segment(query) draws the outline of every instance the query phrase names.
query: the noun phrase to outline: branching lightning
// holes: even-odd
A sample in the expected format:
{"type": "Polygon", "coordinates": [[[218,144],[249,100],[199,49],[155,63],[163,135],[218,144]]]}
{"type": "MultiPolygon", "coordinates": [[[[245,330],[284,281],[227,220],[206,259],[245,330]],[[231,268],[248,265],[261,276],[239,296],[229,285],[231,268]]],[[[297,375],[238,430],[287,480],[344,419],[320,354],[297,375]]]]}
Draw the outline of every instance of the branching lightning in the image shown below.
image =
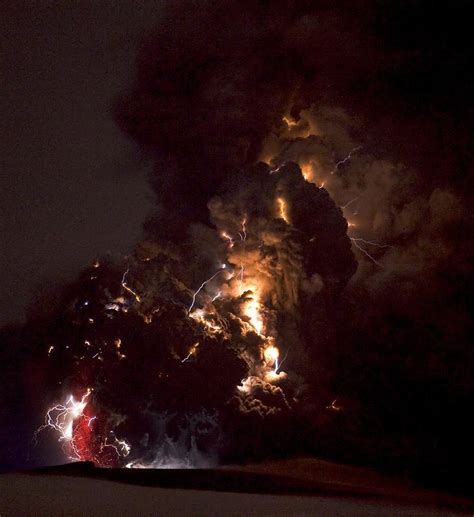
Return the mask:
{"type": "Polygon", "coordinates": [[[241,239],[241,241],[245,241],[247,237],[246,229],[247,217],[245,216],[241,224],[241,232],[239,232],[239,235],[241,239]]]}
{"type": "Polygon", "coordinates": [[[37,437],[39,433],[48,428],[55,430],[59,435],[58,441],[63,441],[69,443],[72,451],[74,455],[73,459],[80,459],[81,457],[74,440],[73,426],[75,421],[81,418],[85,418],[89,427],[91,422],[95,418],[84,415],[84,410],[87,405],[92,390],[89,387],[86,392],[78,402],[71,394],[64,404],[59,403],[48,409],[45,418],[45,423],[36,430],[34,434],[34,440],[37,441],[37,437]]]}
{"type": "Polygon", "coordinates": [[[191,313],[196,301],[196,298],[200,291],[211,281],[227,267],[223,263],[222,267],[209,278],[203,282],[197,290],[193,295],[191,304],[189,308],[188,309],[188,315],[191,314],[191,313]]]}
{"type": "Polygon", "coordinates": [[[379,267],[383,267],[366,249],[361,246],[361,243],[370,246],[374,246],[378,248],[393,248],[393,246],[379,243],[361,238],[357,238],[351,237],[350,239],[356,248],[360,250],[366,257],[379,267]]]}
{"type": "Polygon", "coordinates": [[[92,459],[100,464],[99,458],[105,448],[112,448],[118,457],[127,457],[131,450],[130,445],[124,440],[119,440],[114,436],[114,443],[110,443],[107,438],[101,442],[97,453],[93,453],[81,437],[81,431],[76,428],[76,424],[84,429],[84,424],[88,434],[93,432],[93,425],[97,420],[97,416],[88,416],[85,412],[92,389],[88,388],[80,400],[76,400],[72,394],[66,400],[64,404],[58,403],[47,410],[44,424],[37,429],[34,434],[34,441],[37,442],[39,433],[48,428],[56,431],[59,435],[58,441],[62,442],[68,446],[68,452],[71,460],[77,460],[92,459]]]}

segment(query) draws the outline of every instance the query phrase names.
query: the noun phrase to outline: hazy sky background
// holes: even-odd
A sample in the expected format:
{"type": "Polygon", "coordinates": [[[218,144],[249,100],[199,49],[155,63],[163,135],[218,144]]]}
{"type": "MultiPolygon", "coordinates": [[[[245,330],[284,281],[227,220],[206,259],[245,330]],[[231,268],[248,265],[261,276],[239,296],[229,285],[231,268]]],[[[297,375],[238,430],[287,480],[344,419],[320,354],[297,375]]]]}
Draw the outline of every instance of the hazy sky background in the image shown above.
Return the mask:
{"type": "Polygon", "coordinates": [[[127,86],[133,72],[137,45],[157,18],[157,2],[103,1],[59,2],[35,1],[2,3],[0,10],[1,45],[0,146],[1,173],[0,188],[1,226],[0,325],[22,318],[34,286],[70,279],[98,253],[125,253],[140,236],[142,223],[151,205],[151,196],[145,178],[148,165],[139,159],[132,147],[116,126],[109,109],[114,97],[127,86]]]}

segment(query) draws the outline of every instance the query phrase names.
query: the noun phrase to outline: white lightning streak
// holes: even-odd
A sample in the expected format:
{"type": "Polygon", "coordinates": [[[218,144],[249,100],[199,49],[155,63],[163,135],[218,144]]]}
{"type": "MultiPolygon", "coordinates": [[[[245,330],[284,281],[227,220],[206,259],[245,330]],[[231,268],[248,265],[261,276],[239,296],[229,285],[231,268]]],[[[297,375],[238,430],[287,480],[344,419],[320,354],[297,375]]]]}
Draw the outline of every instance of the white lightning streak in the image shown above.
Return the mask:
{"type": "Polygon", "coordinates": [[[34,439],[36,442],[38,434],[46,428],[50,428],[56,431],[59,435],[59,441],[64,441],[69,443],[75,456],[73,459],[80,459],[80,455],[75,445],[73,433],[73,425],[75,420],[82,417],[87,419],[88,426],[95,417],[89,417],[85,416],[83,411],[87,405],[87,400],[92,391],[89,387],[86,392],[82,397],[80,401],[75,400],[71,394],[64,404],[59,403],[49,409],[45,416],[45,423],[36,430],[34,434],[34,439]]]}
{"type": "Polygon", "coordinates": [[[277,172],[288,163],[286,161],[282,163],[277,167],[275,168],[270,170],[269,173],[270,174],[276,173],[277,172]]]}
{"type": "Polygon", "coordinates": [[[126,271],[125,271],[123,275],[121,284],[123,288],[133,295],[136,301],[140,303],[141,301],[139,295],[126,285],[126,276],[128,275],[129,271],[130,268],[128,267],[126,271]]]}
{"type": "Polygon", "coordinates": [[[350,239],[355,246],[359,250],[374,263],[378,266],[382,268],[383,266],[364,248],[359,244],[362,243],[367,245],[374,246],[380,248],[393,248],[393,246],[384,244],[380,244],[376,242],[363,239],[364,238],[357,238],[351,237],[350,239]]]}
{"type": "Polygon", "coordinates": [[[131,449],[130,445],[124,440],[118,440],[115,436],[114,438],[116,445],[111,443],[108,443],[106,438],[104,443],[101,444],[100,452],[102,452],[105,447],[109,447],[115,450],[116,453],[118,457],[123,456],[121,457],[126,457],[130,454],[131,449]],[[120,452],[119,450],[120,447],[120,452]]]}
{"type": "Polygon", "coordinates": [[[374,241],[370,241],[362,238],[351,238],[352,241],[356,241],[381,248],[394,248],[394,246],[385,244],[381,244],[374,241]]]}
{"type": "Polygon", "coordinates": [[[183,363],[190,359],[190,358],[193,354],[192,350],[191,352],[189,352],[187,356],[183,359],[180,361],[183,363]]]}
{"type": "Polygon", "coordinates": [[[344,205],[339,208],[344,209],[345,209],[354,202],[358,200],[359,198],[359,196],[358,196],[354,198],[349,201],[344,205]]]}
{"type": "Polygon", "coordinates": [[[180,361],[183,363],[187,361],[191,358],[191,356],[195,355],[198,347],[199,346],[199,342],[197,342],[191,347],[190,351],[187,356],[183,359],[180,361]]]}
{"type": "Polygon", "coordinates": [[[193,308],[196,301],[196,298],[199,293],[204,287],[205,285],[211,281],[220,273],[226,268],[225,264],[223,264],[221,268],[216,272],[208,279],[203,282],[198,289],[193,295],[192,302],[189,308],[188,309],[188,315],[190,314],[193,308]]]}
{"type": "Polygon", "coordinates": [[[242,230],[239,234],[241,241],[245,241],[247,237],[246,228],[246,224],[247,220],[246,216],[245,216],[241,224],[242,224],[242,230]]]}
{"type": "Polygon", "coordinates": [[[276,364],[274,369],[274,373],[277,374],[278,374],[278,370],[280,369],[287,358],[289,351],[289,349],[287,349],[285,355],[281,361],[280,363],[278,360],[278,358],[277,357],[276,364]]]}
{"type": "Polygon", "coordinates": [[[336,163],[334,168],[331,172],[331,174],[333,174],[338,170],[340,166],[344,164],[351,159],[353,154],[363,148],[361,147],[363,146],[360,146],[353,148],[346,157],[336,163]]]}

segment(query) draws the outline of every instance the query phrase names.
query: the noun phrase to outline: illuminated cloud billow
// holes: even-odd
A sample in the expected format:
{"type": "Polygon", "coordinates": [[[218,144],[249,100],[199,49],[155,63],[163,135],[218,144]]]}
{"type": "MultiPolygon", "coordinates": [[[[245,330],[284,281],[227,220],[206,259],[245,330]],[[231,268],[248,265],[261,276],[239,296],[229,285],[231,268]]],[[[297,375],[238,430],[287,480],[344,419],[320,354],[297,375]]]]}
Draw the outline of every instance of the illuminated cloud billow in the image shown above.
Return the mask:
{"type": "MultiPolygon", "coordinates": [[[[265,427],[267,418],[289,424],[303,386],[301,373],[293,370],[304,357],[311,358],[313,341],[305,339],[304,326],[314,307],[341,290],[356,268],[342,213],[326,192],[307,182],[296,164],[289,163],[274,169],[262,164],[242,172],[242,186],[209,201],[211,226],[191,233],[188,240],[179,246],[150,241],[142,242],[122,266],[97,262],[86,270],[75,286],[69,287],[54,321],[61,320],[61,332],[57,334],[54,324],[48,329],[44,351],[50,369],[60,368],[52,377],[61,383],[61,393],[68,390],[67,403],[49,408],[43,428],[54,429],[71,458],[92,460],[100,465],[148,466],[169,464],[216,461],[220,454],[232,456],[235,445],[228,440],[236,433],[241,420],[255,420],[265,427]],[[216,233],[216,239],[196,239],[207,233],[216,233]]],[[[251,434],[247,440],[251,449],[254,438],[251,434]]]]}

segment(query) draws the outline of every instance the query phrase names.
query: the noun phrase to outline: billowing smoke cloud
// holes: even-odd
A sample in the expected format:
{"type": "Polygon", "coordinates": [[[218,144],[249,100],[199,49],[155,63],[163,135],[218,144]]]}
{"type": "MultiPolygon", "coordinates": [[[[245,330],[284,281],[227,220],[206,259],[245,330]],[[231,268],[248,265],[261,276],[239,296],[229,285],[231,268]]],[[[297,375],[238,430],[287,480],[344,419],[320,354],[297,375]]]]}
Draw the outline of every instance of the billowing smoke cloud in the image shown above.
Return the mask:
{"type": "Polygon", "coordinates": [[[247,443],[250,451],[268,433],[267,449],[274,446],[268,423],[276,420],[289,421],[303,389],[302,375],[310,374],[317,337],[304,333],[311,318],[326,323],[319,306],[338,295],[357,267],[346,235],[347,223],[327,192],[306,181],[297,165],[292,163],[274,168],[261,164],[241,171],[240,182],[209,201],[211,227],[198,223],[191,227],[188,239],[180,244],[144,241],[122,265],[96,261],[63,295],[57,310],[48,319],[41,340],[39,361],[47,371],[51,389],[60,384],[60,392],[69,393],[64,402],[51,405],[36,438],[46,429],[57,432],[71,458],[92,460],[100,465],[187,465],[202,466],[218,458],[236,456],[236,445],[233,440],[243,422],[254,421],[252,433],[239,439],[238,448],[247,443]]]}
{"type": "MultiPolygon", "coordinates": [[[[466,367],[473,355],[466,346],[467,315],[456,282],[467,273],[470,248],[465,245],[466,205],[455,183],[426,181],[426,174],[401,163],[395,155],[385,156],[358,114],[348,115],[344,100],[351,87],[386,71],[362,4],[350,2],[344,11],[312,2],[273,2],[271,8],[259,2],[173,2],[140,53],[136,80],[114,107],[119,126],[157,161],[151,180],[157,195],[157,212],[145,225],[145,239],[120,263],[100,259],[42,311],[37,303],[28,326],[4,339],[34,345],[36,375],[50,387],[49,408],[44,427],[59,436],[69,455],[104,465],[205,465],[221,460],[245,460],[270,454],[321,453],[354,460],[417,454],[439,408],[434,404],[421,414],[420,432],[402,433],[429,398],[421,386],[449,386],[439,393],[441,406],[457,396],[460,404],[449,406],[449,415],[473,397],[466,367]],[[447,371],[456,368],[459,384],[450,385],[447,371]],[[404,397],[411,399],[409,411],[404,406],[404,397]],[[374,437],[373,429],[388,428],[374,437]]],[[[431,449],[428,445],[416,460],[425,461],[431,449]]],[[[440,432],[432,441],[448,439],[440,432]]]]}
{"type": "MultiPolygon", "coordinates": [[[[143,147],[158,156],[156,175],[151,179],[158,193],[159,202],[165,206],[158,219],[169,218],[169,208],[173,213],[173,230],[179,218],[207,220],[206,202],[222,187],[223,180],[235,176],[238,167],[255,162],[259,156],[263,140],[291,107],[300,101],[300,88],[309,84],[318,85],[313,80],[326,55],[321,46],[331,50],[332,67],[336,68],[355,53],[354,40],[362,47],[368,48],[367,37],[360,34],[360,28],[350,24],[335,10],[309,2],[278,1],[269,6],[259,2],[226,0],[218,5],[205,1],[193,3],[171,2],[157,30],[144,45],[138,59],[137,77],[129,92],[118,101],[116,109],[118,122],[122,129],[143,147]]],[[[152,229],[165,231],[158,222],[152,229]]]]}
{"type": "Polygon", "coordinates": [[[469,367],[473,357],[468,344],[470,323],[461,278],[470,284],[468,272],[473,257],[466,201],[470,195],[456,188],[456,170],[452,182],[434,183],[426,180],[422,172],[379,156],[359,138],[360,128],[340,109],[313,106],[292,117],[288,115],[267,139],[262,157],[273,165],[290,160],[299,163],[307,180],[325,188],[343,211],[349,226],[348,231],[359,266],[335,308],[340,332],[338,338],[341,344],[336,354],[340,361],[333,379],[341,410],[352,421],[339,424],[352,430],[354,444],[365,444],[363,454],[375,461],[374,455],[416,457],[424,469],[445,467],[450,462],[462,464],[461,455],[454,460],[450,456],[469,446],[463,432],[459,433],[443,419],[461,411],[472,395],[469,367]],[[367,428],[387,427],[384,440],[374,440],[367,428]],[[431,401],[433,391],[437,392],[438,401],[431,401]],[[436,455],[441,443],[445,452],[436,455]]]}
{"type": "Polygon", "coordinates": [[[405,165],[374,156],[364,148],[363,143],[354,139],[351,135],[356,132],[344,111],[325,108],[319,109],[313,108],[303,111],[297,121],[285,118],[280,127],[280,131],[269,137],[263,155],[273,153],[267,159],[273,163],[281,163],[290,160],[299,163],[307,180],[318,185],[323,185],[343,211],[350,228],[349,234],[361,260],[355,282],[365,282],[383,290],[388,282],[408,283],[419,282],[420,276],[433,274],[438,265],[456,253],[456,246],[446,238],[451,227],[462,223],[465,213],[462,199],[453,189],[443,188],[425,189],[417,171],[408,169],[405,165]]]}

